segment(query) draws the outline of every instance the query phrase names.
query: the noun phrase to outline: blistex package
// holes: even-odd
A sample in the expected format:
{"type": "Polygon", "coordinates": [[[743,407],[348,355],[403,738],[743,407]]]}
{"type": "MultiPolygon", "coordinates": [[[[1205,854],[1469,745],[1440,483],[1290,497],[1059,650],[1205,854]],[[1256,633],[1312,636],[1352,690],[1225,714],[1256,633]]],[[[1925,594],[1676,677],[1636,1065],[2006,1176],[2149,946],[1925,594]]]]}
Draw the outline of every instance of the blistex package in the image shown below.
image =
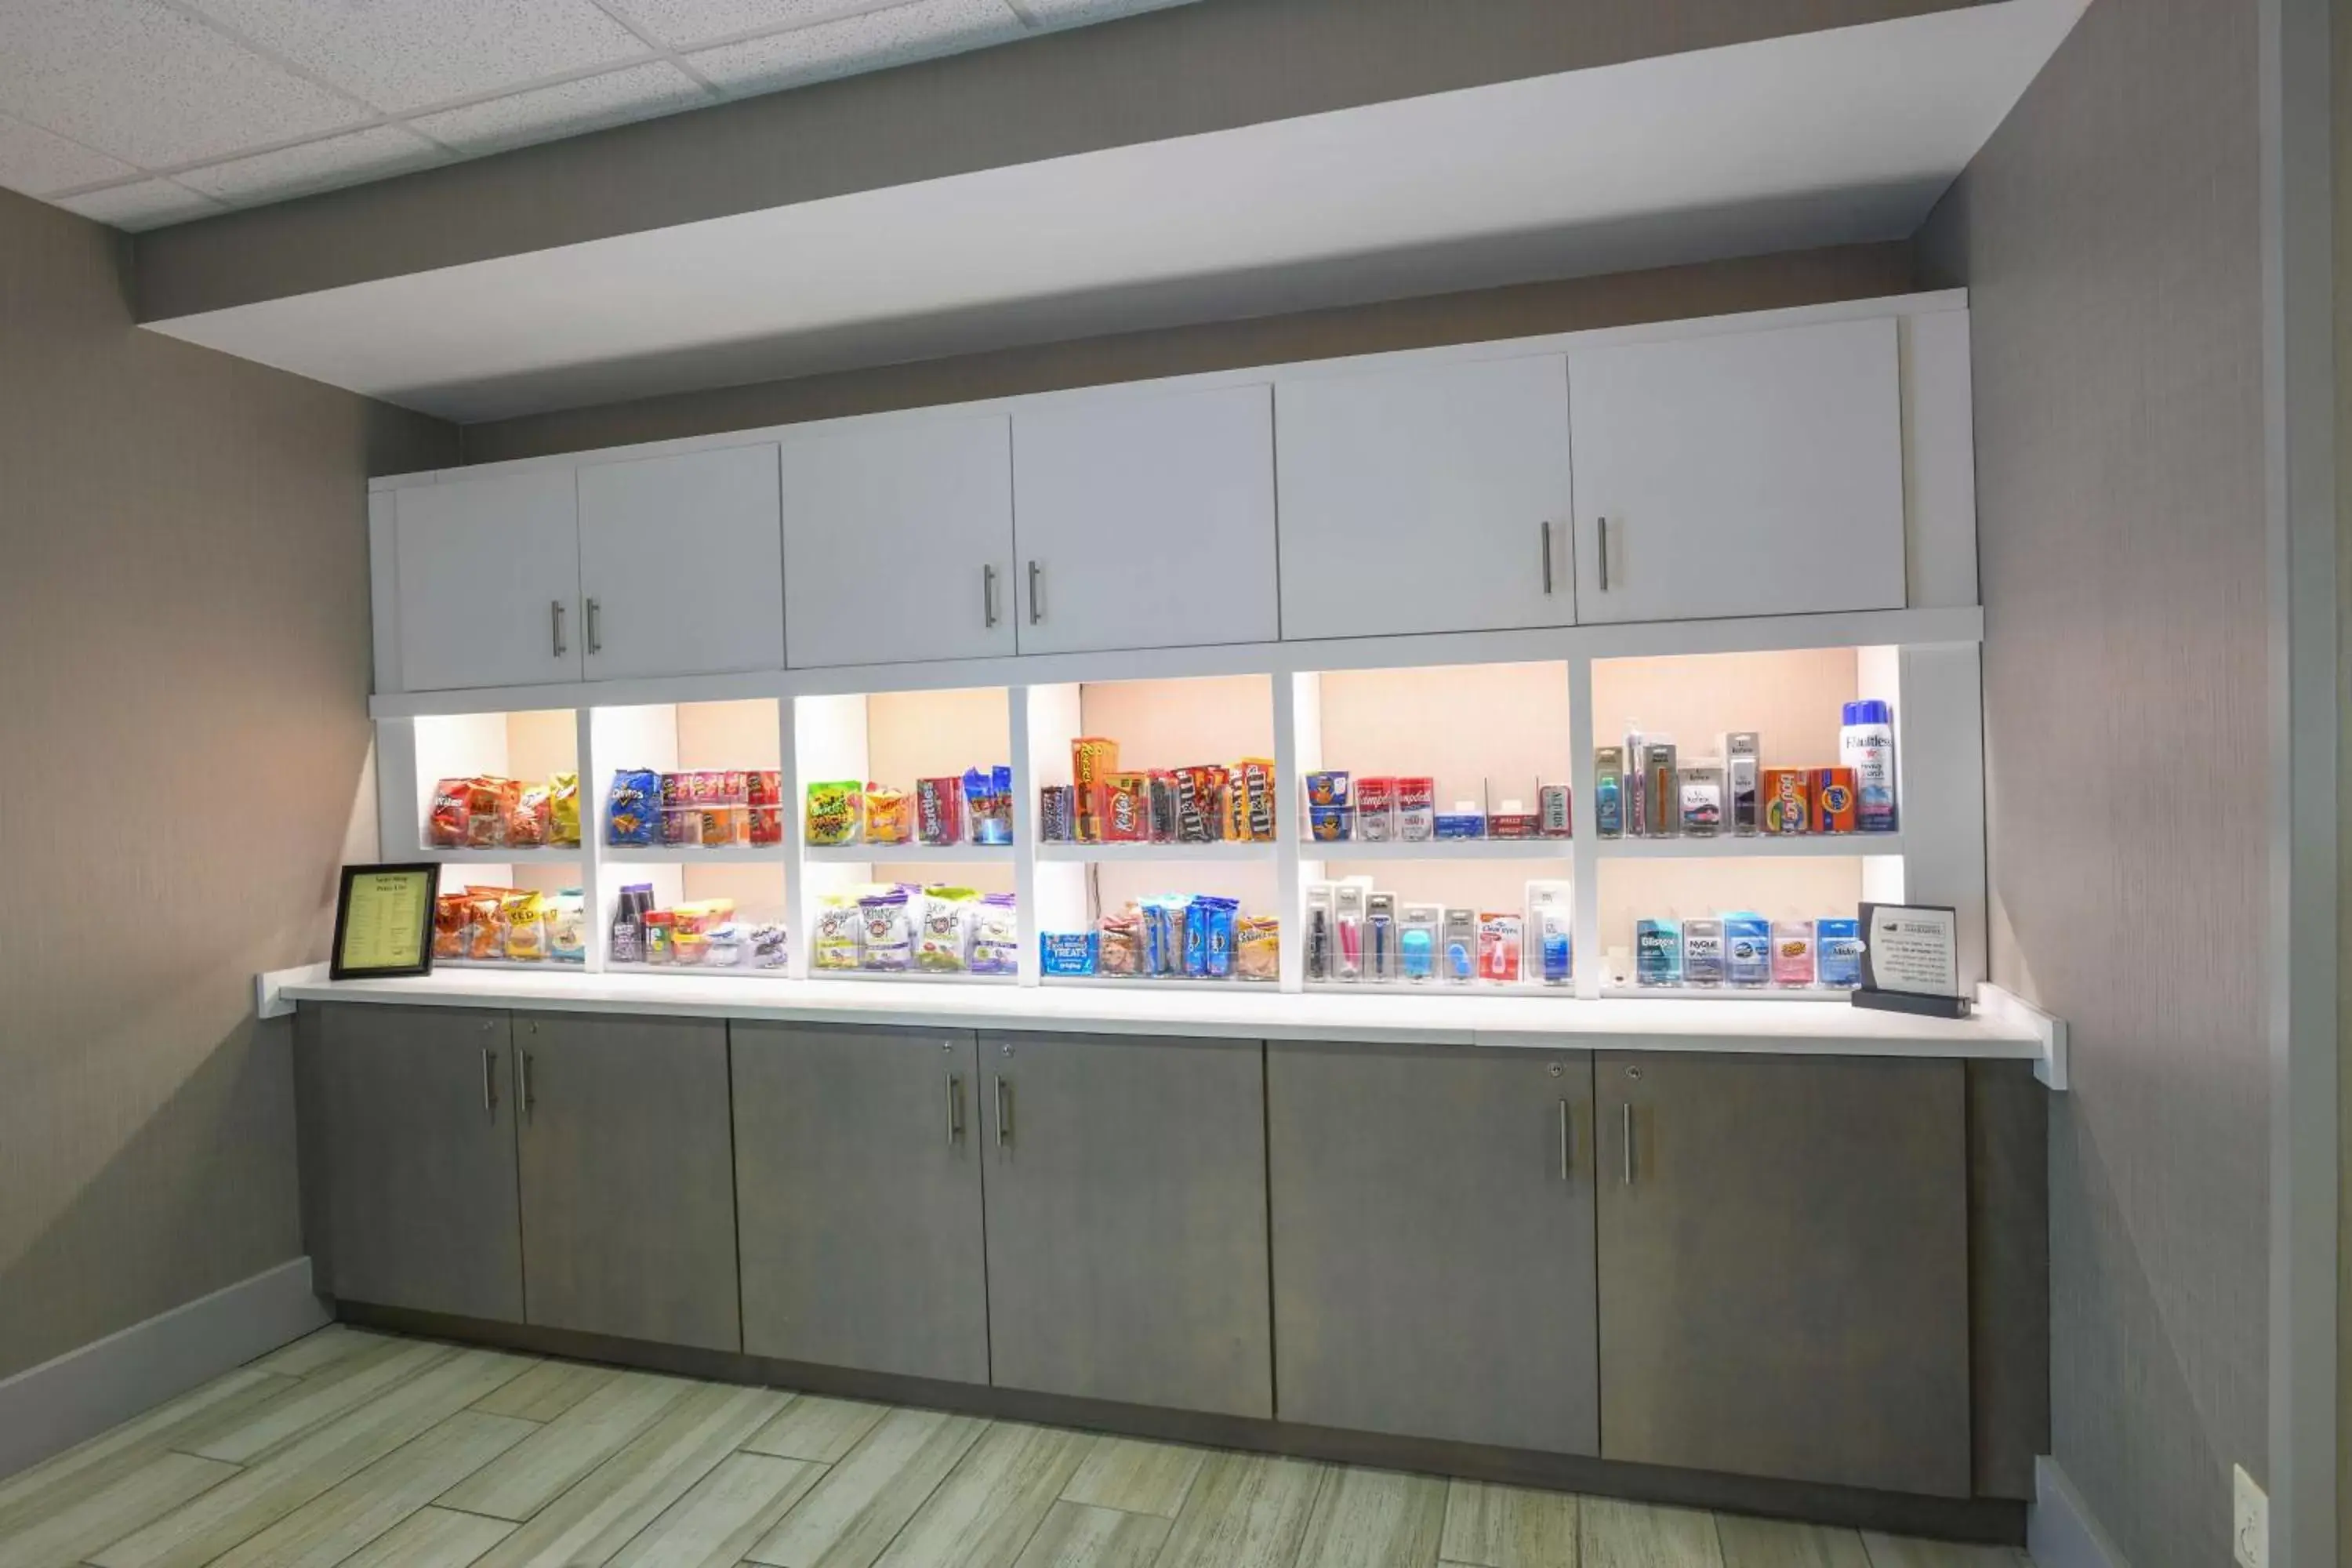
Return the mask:
{"type": "Polygon", "coordinates": [[[1636,922],[1637,982],[1643,986],[1679,985],[1683,977],[1683,949],[1681,926],[1672,919],[1643,919],[1636,922]]]}

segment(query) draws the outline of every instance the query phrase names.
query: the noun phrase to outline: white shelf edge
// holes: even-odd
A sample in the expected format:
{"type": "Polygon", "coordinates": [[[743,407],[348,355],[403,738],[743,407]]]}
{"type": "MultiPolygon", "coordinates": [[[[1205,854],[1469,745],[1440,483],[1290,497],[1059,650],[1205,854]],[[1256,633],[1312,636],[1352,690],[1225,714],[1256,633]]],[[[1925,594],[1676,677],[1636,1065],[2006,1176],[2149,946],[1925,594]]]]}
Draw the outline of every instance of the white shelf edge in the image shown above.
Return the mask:
{"type": "Polygon", "coordinates": [[[1403,861],[1490,860],[1571,860],[1574,856],[1574,838],[1564,837],[1528,839],[1484,838],[1412,841],[1300,841],[1296,847],[1301,861],[1400,860],[1403,861]]]}
{"type": "Polygon", "coordinates": [[[1988,982],[1978,985],[1977,1008],[1995,1021],[2029,1030],[2038,1037],[2042,1049],[2034,1069],[2037,1079],[2053,1092],[2067,1092],[2070,1089],[2068,1022],[2022,999],[2002,986],[1988,982]]]}
{"type": "Polygon", "coordinates": [[[1595,840],[1595,850],[1601,858],[1646,859],[1691,858],[1776,858],[1898,856],[1906,853],[1901,833],[1853,833],[1827,835],[1782,835],[1600,838],[1595,840]]]}
{"type": "Polygon", "coordinates": [[[599,853],[603,864],[609,866],[678,866],[744,864],[782,866],[791,852],[788,845],[767,846],[672,847],[608,847],[599,853]]]}
{"type": "Polygon", "coordinates": [[[464,848],[442,848],[422,847],[413,852],[418,861],[457,865],[474,864],[517,864],[583,863],[592,852],[585,847],[555,847],[464,848]]]}
{"type": "Polygon", "coordinates": [[[1777,1005],[1803,1004],[1850,1005],[1850,989],[1814,985],[1806,987],[1756,987],[1671,985],[1649,986],[1604,983],[1600,993],[1601,1000],[1635,1002],[1760,1003],[1777,1005]]]}
{"type": "Polygon", "coordinates": [[[802,852],[807,862],[840,864],[971,861],[976,862],[1009,862],[1014,858],[1014,845],[952,845],[940,846],[861,843],[849,845],[806,846],[802,852]]]}
{"type": "Polygon", "coordinates": [[[1223,841],[1202,844],[1112,843],[1048,843],[1036,846],[1037,859],[1055,862],[1197,861],[1256,862],[1276,860],[1282,847],[1279,840],[1258,841],[1223,841]]]}

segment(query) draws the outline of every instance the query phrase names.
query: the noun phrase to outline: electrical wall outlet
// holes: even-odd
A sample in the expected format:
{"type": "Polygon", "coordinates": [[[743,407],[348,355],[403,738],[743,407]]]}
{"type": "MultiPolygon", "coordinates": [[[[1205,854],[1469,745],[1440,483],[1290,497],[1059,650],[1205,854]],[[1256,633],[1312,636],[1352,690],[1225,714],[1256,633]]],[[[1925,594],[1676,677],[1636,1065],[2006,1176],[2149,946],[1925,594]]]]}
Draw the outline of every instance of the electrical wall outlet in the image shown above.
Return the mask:
{"type": "Polygon", "coordinates": [[[2268,1507],[2266,1492],[2257,1485],[2242,1466],[2233,1466],[2233,1559],[2240,1568],[2268,1568],[2268,1507]]]}

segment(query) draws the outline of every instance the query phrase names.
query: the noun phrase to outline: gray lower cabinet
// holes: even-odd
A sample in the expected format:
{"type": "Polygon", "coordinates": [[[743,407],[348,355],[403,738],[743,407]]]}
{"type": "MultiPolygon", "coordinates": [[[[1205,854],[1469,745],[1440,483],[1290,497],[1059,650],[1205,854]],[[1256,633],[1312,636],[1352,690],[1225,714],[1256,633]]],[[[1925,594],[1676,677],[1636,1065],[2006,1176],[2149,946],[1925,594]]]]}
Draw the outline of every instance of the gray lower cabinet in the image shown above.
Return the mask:
{"type": "Polygon", "coordinates": [[[1603,1458],[1616,1460],[1956,1498],[1971,1492],[1966,1113],[1960,1062],[1648,1053],[1599,1056],[1600,1184],[1597,1202],[1603,1458]]]}
{"type": "Polygon", "coordinates": [[[1131,1404],[1263,1417],[1272,1415],[1262,1045],[1258,1042],[1070,1035],[982,1035],[980,1045],[992,1381],[1000,1386],[1131,1404]]]}
{"type": "Polygon", "coordinates": [[[509,1015],[419,1006],[337,1004],[304,1009],[300,1049],[306,1172],[321,1191],[306,1195],[310,1214],[326,1233],[313,1247],[323,1259],[318,1288],[340,1299],[395,1308],[514,1322],[523,1316],[523,1277],[512,1099],[506,1087],[511,1055],[509,1015]]]}
{"type": "Polygon", "coordinates": [[[1267,1047],[1267,1120],[1278,1413],[1286,1422],[1584,1455],[1599,1451],[1591,1056],[1588,1052],[1270,1042],[1267,1047]]]}
{"type": "Polygon", "coordinates": [[[526,1315],[530,1324],[679,1345],[730,1351],[740,1350],[727,1026],[719,1022],[567,1014],[517,1015],[514,1019],[526,1315]]]}
{"type": "Polygon", "coordinates": [[[989,1380],[989,1330],[974,1039],[971,1032],[734,1023],[731,1037],[744,1350],[753,1355],[982,1384],[989,1380]]]}

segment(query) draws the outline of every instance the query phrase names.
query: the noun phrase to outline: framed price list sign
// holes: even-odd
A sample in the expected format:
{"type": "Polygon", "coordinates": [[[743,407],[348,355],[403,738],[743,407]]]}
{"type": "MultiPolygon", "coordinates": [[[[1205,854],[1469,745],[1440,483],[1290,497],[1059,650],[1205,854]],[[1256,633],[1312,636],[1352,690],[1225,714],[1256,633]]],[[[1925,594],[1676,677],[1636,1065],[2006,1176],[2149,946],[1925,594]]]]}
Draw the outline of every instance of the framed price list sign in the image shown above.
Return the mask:
{"type": "Polygon", "coordinates": [[[438,884],[439,866],[427,863],[408,865],[365,865],[342,867],[331,963],[331,980],[426,975],[431,970],[431,931],[438,884]]]}

